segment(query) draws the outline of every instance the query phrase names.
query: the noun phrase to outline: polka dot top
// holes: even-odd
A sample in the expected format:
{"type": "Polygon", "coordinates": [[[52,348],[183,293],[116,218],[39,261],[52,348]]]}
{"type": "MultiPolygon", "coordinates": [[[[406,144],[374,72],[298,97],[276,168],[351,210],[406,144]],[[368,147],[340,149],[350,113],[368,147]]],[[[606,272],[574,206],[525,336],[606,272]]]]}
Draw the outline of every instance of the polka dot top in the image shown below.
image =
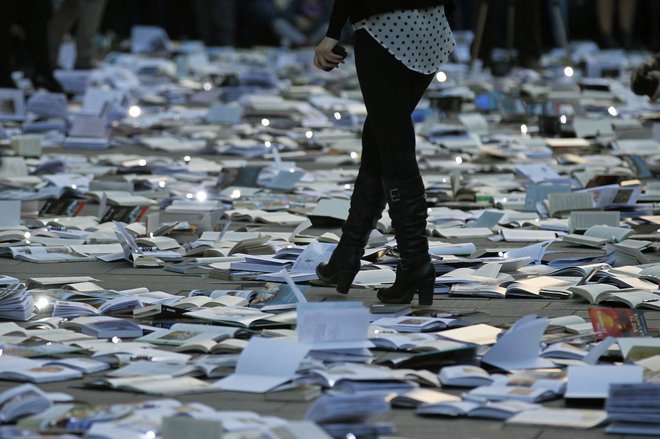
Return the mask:
{"type": "Polygon", "coordinates": [[[455,42],[444,11],[444,5],[423,9],[401,10],[373,16],[357,22],[354,26],[355,30],[364,29],[397,59],[410,69],[425,74],[432,74],[437,72],[442,64],[448,60],[450,54],[455,46],[455,42]]]}

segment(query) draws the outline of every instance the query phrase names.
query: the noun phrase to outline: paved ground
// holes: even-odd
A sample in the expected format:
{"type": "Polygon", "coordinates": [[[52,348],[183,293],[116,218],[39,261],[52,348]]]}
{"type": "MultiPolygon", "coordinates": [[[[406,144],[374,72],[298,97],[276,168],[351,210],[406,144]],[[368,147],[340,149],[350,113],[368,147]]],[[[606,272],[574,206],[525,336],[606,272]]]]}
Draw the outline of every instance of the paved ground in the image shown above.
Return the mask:
{"type": "MultiPolygon", "coordinates": [[[[0,273],[26,279],[35,276],[89,275],[98,278],[102,286],[113,289],[120,289],[145,285],[151,290],[160,290],[173,293],[192,288],[200,288],[211,285],[218,286],[222,281],[196,276],[175,274],[159,269],[134,269],[123,263],[109,263],[30,264],[7,259],[0,259],[0,273]]],[[[573,437],[595,438],[605,436],[602,429],[587,432],[507,426],[500,422],[470,419],[459,419],[421,418],[406,410],[394,410],[388,418],[396,425],[400,437],[417,438],[436,438],[451,435],[454,439],[463,438],[534,438],[543,439],[573,437]]],[[[512,299],[501,300],[491,299],[457,299],[439,298],[434,302],[437,307],[448,310],[475,309],[483,313],[468,318],[492,324],[509,323],[526,314],[533,313],[548,316],[576,314],[586,317],[587,305],[568,300],[562,301],[512,299]]],[[[263,396],[225,392],[177,397],[183,401],[198,401],[220,409],[244,409],[291,419],[302,418],[308,403],[286,403],[265,401],[263,396]]],[[[151,397],[123,392],[105,391],[101,392],[79,388],[80,381],[40,385],[46,391],[65,391],[86,402],[93,403],[117,403],[146,399],[151,397]]],[[[315,300],[362,300],[366,303],[374,303],[375,299],[373,292],[366,290],[353,290],[348,297],[335,294],[331,288],[314,287],[309,294],[315,300]]],[[[651,327],[660,327],[660,312],[649,312],[648,316],[651,327]]],[[[12,386],[10,382],[0,382],[0,391],[12,386]]],[[[554,404],[560,406],[562,402],[554,404]]]]}
{"type": "MultiPolygon", "coordinates": [[[[133,269],[123,262],[111,263],[92,262],[88,263],[33,264],[0,258],[0,273],[25,279],[32,277],[76,275],[90,275],[100,280],[100,285],[106,288],[118,290],[140,286],[172,293],[209,286],[233,288],[238,285],[194,275],[184,275],[172,273],[161,269],[133,269]]],[[[449,436],[454,439],[469,438],[507,439],[528,438],[542,439],[565,438],[593,438],[605,436],[604,430],[584,431],[534,428],[506,426],[500,422],[470,419],[421,418],[406,410],[394,410],[388,418],[396,425],[399,437],[416,438],[440,438],[449,436]]],[[[525,315],[533,313],[549,317],[576,314],[586,318],[588,305],[569,300],[560,301],[515,299],[453,299],[438,297],[433,305],[448,311],[474,309],[482,312],[465,319],[496,325],[511,323],[525,315]]],[[[286,403],[265,401],[261,395],[254,395],[225,392],[177,397],[183,401],[197,401],[220,409],[249,410],[290,419],[301,419],[309,403],[286,403]]],[[[123,392],[89,390],[80,388],[80,381],[40,385],[46,391],[65,391],[88,403],[117,403],[148,399],[152,397],[123,392]]],[[[331,288],[313,287],[310,291],[311,300],[361,300],[368,304],[376,302],[374,291],[353,290],[349,296],[337,295],[331,288]]],[[[135,147],[121,147],[111,151],[131,154],[166,155],[135,147]]],[[[486,240],[476,240],[477,248],[502,246],[518,247],[525,244],[495,244],[486,240]]],[[[647,312],[647,319],[651,327],[660,327],[660,312],[647,312]]],[[[0,380],[0,392],[15,384],[0,380]]],[[[317,167],[313,161],[304,165],[308,169],[317,167]]],[[[576,247],[569,250],[573,254],[580,252],[576,247]]],[[[562,406],[564,402],[558,401],[553,405],[562,406]]]]}

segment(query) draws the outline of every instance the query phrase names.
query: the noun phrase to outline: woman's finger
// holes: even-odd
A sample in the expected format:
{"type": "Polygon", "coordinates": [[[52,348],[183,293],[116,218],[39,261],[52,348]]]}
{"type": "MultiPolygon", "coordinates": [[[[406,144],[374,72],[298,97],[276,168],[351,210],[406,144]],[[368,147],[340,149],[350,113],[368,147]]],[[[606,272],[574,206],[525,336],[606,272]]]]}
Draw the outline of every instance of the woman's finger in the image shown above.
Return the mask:
{"type": "Polygon", "coordinates": [[[327,60],[338,64],[338,63],[343,62],[344,59],[345,58],[332,52],[331,52],[324,57],[327,59],[327,60]]]}

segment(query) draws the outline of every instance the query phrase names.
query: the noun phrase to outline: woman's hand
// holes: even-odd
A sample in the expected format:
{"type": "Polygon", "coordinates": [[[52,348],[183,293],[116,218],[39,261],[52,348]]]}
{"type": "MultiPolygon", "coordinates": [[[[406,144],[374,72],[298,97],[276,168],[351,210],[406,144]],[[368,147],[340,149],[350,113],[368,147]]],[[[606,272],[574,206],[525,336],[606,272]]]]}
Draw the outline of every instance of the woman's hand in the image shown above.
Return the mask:
{"type": "Polygon", "coordinates": [[[344,62],[342,56],[336,54],[332,52],[333,48],[338,44],[338,40],[327,37],[326,36],[318,45],[315,50],[314,65],[321,70],[326,70],[332,69],[344,62]]]}

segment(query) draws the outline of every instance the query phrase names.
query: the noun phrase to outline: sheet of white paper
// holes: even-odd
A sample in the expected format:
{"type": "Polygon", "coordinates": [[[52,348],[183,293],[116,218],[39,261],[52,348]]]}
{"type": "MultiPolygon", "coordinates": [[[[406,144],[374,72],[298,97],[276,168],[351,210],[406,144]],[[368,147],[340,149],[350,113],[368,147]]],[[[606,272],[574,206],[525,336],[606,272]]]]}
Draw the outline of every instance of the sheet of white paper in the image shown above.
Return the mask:
{"type": "Polygon", "coordinates": [[[546,252],[546,251],[549,246],[555,240],[550,240],[511,250],[505,253],[505,257],[510,258],[531,257],[537,262],[541,261],[546,252]]]}
{"type": "Polygon", "coordinates": [[[532,316],[527,316],[527,318],[523,317],[519,322],[502,335],[494,346],[487,352],[482,361],[505,370],[545,368],[554,366],[551,361],[539,358],[541,339],[548,324],[547,318],[532,318],[532,316]]]}
{"type": "Polygon", "coordinates": [[[287,340],[274,338],[270,339],[259,337],[253,337],[240,355],[234,374],[216,382],[214,386],[230,391],[238,391],[254,393],[264,393],[294,378],[298,367],[308,352],[308,348],[303,345],[287,340]]]}
{"type": "Polygon", "coordinates": [[[298,314],[297,330],[299,342],[319,349],[325,347],[335,347],[331,343],[344,342],[356,342],[355,347],[362,347],[367,339],[369,324],[371,315],[361,302],[317,302],[313,303],[299,304],[297,308],[298,314]]]}
{"type": "Polygon", "coordinates": [[[610,384],[634,384],[643,382],[643,367],[634,365],[596,365],[592,366],[568,366],[568,381],[565,396],[567,398],[575,398],[596,399],[607,398],[610,384]]]}
{"type": "Polygon", "coordinates": [[[606,337],[590,350],[587,354],[583,359],[583,363],[590,365],[596,365],[601,356],[605,354],[611,345],[612,345],[618,340],[613,337],[606,337]]]}
{"type": "Polygon", "coordinates": [[[18,200],[0,200],[0,227],[9,227],[16,226],[20,225],[21,209],[21,202],[18,200]]]}

